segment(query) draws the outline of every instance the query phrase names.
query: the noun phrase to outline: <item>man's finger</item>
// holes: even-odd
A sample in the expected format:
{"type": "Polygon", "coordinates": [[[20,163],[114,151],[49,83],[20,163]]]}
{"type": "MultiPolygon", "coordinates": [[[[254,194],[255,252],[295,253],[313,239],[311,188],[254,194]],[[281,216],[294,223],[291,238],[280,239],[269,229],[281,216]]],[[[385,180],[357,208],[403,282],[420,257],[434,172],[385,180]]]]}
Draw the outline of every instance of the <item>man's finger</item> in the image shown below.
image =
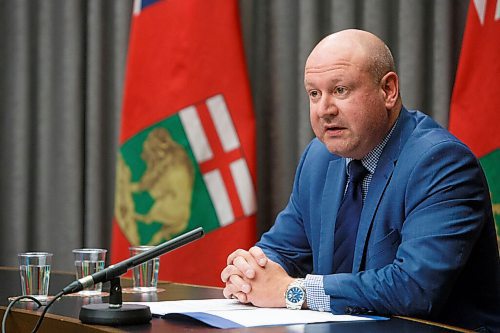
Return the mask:
{"type": "Polygon", "coordinates": [[[243,292],[238,290],[238,289],[235,285],[230,282],[228,282],[223,290],[223,296],[228,299],[237,299],[239,302],[244,303],[248,303],[247,295],[243,292]]]}
{"type": "Polygon", "coordinates": [[[236,292],[238,293],[234,293],[231,298],[235,298],[238,299],[239,302],[244,303],[248,303],[247,295],[245,293],[241,292],[236,292]]]}
{"type": "Polygon", "coordinates": [[[223,296],[228,299],[232,298],[233,293],[237,291],[236,290],[232,290],[232,287],[229,283],[223,290],[223,296]]]}
{"type": "Polygon", "coordinates": [[[251,287],[250,284],[243,280],[240,276],[236,275],[231,275],[229,278],[229,282],[233,285],[237,292],[242,291],[240,292],[248,293],[251,291],[251,287]]]}
{"type": "Polygon", "coordinates": [[[261,267],[265,267],[265,266],[267,263],[268,259],[267,257],[260,247],[255,246],[249,249],[249,253],[252,255],[255,260],[261,267]]]}
{"type": "Polygon", "coordinates": [[[229,255],[227,259],[227,265],[231,265],[236,257],[249,257],[251,256],[248,251],[242,249],[238,249],[229,255]]]}
{"type": "Polygon", "coordinates": [[[241,257],[236,257],[233,261],[233,265],[248,278],[251,279],[255,277],[255,269],[249,264],[245,258],[241,257]]]}
{"type": "Polygon", "coordinates": [[[221,278],[222,282],[226,283],[231,275],[238,275],[243,277],[244,275],[236,266],[232,265],[228,265],[222,270],[221,274],[221,278]]]}

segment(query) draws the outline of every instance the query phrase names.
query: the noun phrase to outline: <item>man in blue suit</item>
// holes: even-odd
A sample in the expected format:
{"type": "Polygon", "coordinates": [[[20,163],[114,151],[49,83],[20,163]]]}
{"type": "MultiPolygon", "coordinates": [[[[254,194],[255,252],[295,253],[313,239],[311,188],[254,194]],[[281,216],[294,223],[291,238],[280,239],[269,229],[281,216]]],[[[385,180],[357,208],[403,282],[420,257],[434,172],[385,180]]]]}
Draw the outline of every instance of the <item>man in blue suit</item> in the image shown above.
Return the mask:
{"type": "Polygon", "coordinates": [[[232,252],[221,275],[225,287],[224,296],[266,307],[306,308],[340,314],[356,314],[369,313],[420,317],[473,329],[500,330],[500,264],[488,187],[478,161],[466,146],[422,112],[406,110],[402,104],[393,58],[387,46],[373,34],[358,30],[345,30],[326,37],[312,51],[305,65],[305,87],[310,100],[310,121],[316,137],[305,150],[297,169],[292,192],[288,205],[278,216],[274,225],[252,249],[232,252]],[[354,164],[362,171],[360,181],[354,182],[354,164]]]}

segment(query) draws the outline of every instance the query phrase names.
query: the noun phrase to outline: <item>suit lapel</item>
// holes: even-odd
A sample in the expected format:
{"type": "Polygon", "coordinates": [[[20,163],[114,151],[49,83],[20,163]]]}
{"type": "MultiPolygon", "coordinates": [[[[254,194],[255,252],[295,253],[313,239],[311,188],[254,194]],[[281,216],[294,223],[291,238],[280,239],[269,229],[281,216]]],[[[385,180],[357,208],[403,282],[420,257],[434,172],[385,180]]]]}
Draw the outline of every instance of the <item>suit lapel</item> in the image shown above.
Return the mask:
{"type": "Polygon", "coordinates": [[[402,108],[396,127],[393,132],[381,155],[367,193],[360,219],[353,261],[353,272],[355,273],[360,271],[369,232],[382,196],[392,176],[392,174],[401,150],[406,142],[414,127],[411,122],[408,111],[404,108],[402,108]]]}
{"type": "Polygon", "coordinates": [[[353,273],[359,272],[365,247],[366,245],[367,237],[371,226],[379,203],[392,175],[396,159],[392,158],[388,158],[383,161],[379,160],[377,167],[370,184],[361,215],[358,231],[353,261],[353,273]]]}
{"type": "Polygon", "coordinates": [[[319,253],[321,254],[318,259],[318,274],[331,274],[333,266],[334,232],[336,218],[338,209],[344,193],[346,178],[345,160],[341,158],[331,161],[329,164],[323,192],[323,195],[321,207],[321,217],[320,236],[319,253]]]}

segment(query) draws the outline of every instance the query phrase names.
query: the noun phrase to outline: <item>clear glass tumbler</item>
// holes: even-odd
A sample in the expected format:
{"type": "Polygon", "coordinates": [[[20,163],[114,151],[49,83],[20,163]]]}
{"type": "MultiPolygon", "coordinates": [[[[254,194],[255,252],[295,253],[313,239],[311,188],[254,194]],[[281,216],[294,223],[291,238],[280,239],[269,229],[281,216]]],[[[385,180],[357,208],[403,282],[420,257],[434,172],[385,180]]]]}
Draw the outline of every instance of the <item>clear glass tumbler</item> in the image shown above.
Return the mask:
{"type": "Polygon", "coordinates": [[[18,254],[19,266],[21,282],[22,294],[34,297],[41,301],[46,301],[48,296],[51,266],[53,253],[43,252],[28,252],[18,254]]]}
{"type": "MultiPolygon", "coordinates": [[[[133,290],[144,292],[153,292],[157,290],[158,275],[160,262],[158,257],[157,257],[133,268],[133,290]]],[[[133,246],[129,248],[131,257],[146,251],[150,250],[153,246],[133,246]]]]}
{"type": "MultiPolygon", "coordinates": [[[[76,279],[78,279],[93,274],[104,269],[107,250],[106,249],[86,248],[72,250],[73,252],[75,261],[76,279]]],[[[99,295],[102,290],[102,283],[98,283],[91,287],[87,288],[79,292],[79,294],[84,295],[90,296],[95,295],[99,295]]]]}

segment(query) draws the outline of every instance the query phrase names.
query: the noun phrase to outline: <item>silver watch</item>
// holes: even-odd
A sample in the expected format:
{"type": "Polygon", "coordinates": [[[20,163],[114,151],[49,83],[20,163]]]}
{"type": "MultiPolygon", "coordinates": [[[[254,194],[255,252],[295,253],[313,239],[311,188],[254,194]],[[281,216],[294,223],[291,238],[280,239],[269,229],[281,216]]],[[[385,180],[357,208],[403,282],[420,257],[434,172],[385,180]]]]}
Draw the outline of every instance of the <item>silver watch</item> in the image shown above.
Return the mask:
{"type": "Polygon", "coordinates": [[[296,279],[291,283],[287,287],[285,294],[285,299],[287,309],[291,309],[298,310],[302,308],[302,306],[306,299],[306,292],[304,284],[304,279],[296,279]]]}

